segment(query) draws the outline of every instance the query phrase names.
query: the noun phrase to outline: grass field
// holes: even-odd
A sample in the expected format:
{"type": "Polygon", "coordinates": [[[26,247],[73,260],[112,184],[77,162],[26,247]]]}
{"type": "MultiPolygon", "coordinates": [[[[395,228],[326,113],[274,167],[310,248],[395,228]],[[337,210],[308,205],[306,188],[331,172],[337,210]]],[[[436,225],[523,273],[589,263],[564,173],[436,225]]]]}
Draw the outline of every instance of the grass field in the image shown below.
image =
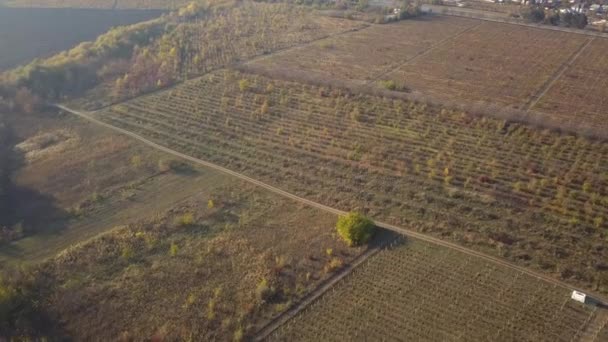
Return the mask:
{"type": "Polygon", "coordinates": [[[218,72],[167,91],[138,99],[113,107],[99,114],[100,118],[182,152],[208,160],[333,207],[348,210],[358,209],[384,221],[406,226],[504,257],[592,289],[608,292],[605,245],[607,237],[608,165],[602,155],[607,154],[608,144],[530,128],[493,119],[471,117],[465,113],[424,104],[369,96],[355,96],[336,90],[273,80],[259,76],[227,72],[218,72]]]}
{"type": "Polygon", "coordinates": [[[565,70],[564,74],[554,83],[540,100],[534,109],[547,113],[570,125],[575,125],[582,123],[591,127],[596,127],[605,131],[608,130],[608,123],[605,109],[608,102],[608,94],[604,85],[605,81],[603,76],[608,68],[608,62],[604,56],[608,51],[608,39],[596,38],[581,54],[573,64],[565,70]]]}
{"type": "Polygon", "coordinates": [[[92,237],[117,225],[128,223],[147,213],[162,211],[198,192],[206,191],[225,183],[216,174],[185,168],[172,158],[134,142],[127,138],[97,128],[72,117],[54,117],[46,114],[28,117],[22,116],[14,126],[17,134],[24,140],[15,147],[22,155],[22,164],[14,178],[19,190],[11,200],[14,204],[15,214],[21,218],[25,238],[0,248],[0,262],[14,263],[39,261],[56,253],[73,244],[92,237]],[[175,170],[169,171],[171,163],[175,170]]]}
{"type": "Polygon", "coordinates": [[[586,323],[593,318],[594,310],[571,300],[569,291],[510,269],[487,263],[451,250],[417,241],[407,241],[403,244],[383,251],[372,258],[297,316],[271,335],[270,341],[342,341],[346,340],[389,341],[413,340],[418,341],[575,341],[583,335],[586,323]]]}
{"type": "Polygon", "coordinates": [[[252,334],[262,325],[280,313],[363,251],[365,247],[349,248],[336,237],[333,229],[336,217],[261,191],[253,186],[225,177],[232,182],[208,179],[204,188],[186,201],[175,203],[168,211],[138,211],[140,219],[71,248],[38,266],[32,276],[36,279],[39,312],[43,312],[57,329],[52,336],[80,340],[154,339],[173,340],[239,340],[252,334]]]}

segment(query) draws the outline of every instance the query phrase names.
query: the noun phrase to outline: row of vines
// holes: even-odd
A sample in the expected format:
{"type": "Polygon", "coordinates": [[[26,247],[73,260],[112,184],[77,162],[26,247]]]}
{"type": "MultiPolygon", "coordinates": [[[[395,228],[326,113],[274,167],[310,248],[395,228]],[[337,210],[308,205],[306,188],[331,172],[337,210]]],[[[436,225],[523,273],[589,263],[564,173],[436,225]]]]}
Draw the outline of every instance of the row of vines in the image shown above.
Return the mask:
{"type": "Polygon", "coordinates": [[[557,287],[526,275],[447,249],[416,241],[407,241],[403,244],[384,250],[372,258],[299,314],[282,326],[269,337],[270,341],[316,341],[373,340],[408,341],[572,341],[581,336],[584,325],[595,313],[592,309],[571,301],[567,289],[557,287]]]}
{"type": "Polygon", "coordinates": [[[361,210],[378,219],[409,227],[507,258],[526,266],[541,269],[577,284],[608,292],[607,242],[608,236],[608,180],[607,144],[578,137],[531,129],[525,126],[486,118],[474,118],[463,112],[412,102],[345,93],[339,90],[277,81],[257,76],[226,71],[218,72],[162,93],[140,98],[111,108],[100,115],[103,120],[138,133],[164,145],[241,172],[298,194],[344,210],[361,210]]]}

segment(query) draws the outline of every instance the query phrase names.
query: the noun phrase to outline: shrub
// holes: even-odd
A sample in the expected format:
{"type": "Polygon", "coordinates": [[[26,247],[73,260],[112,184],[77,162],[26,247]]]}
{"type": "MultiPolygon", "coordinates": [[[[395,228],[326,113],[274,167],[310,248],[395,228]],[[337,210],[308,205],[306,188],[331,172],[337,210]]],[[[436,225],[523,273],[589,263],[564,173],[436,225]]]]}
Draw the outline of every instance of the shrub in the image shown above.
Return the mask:
{"type": "Polygon", "coordinates": [[[234,341],[239,342],[237,341],[242,341],[244,336],[244,332],[242,327],[239,327],[234,333],[233,337],[234,341]]]}
{"type": "Polygon", "coordinates": [[[263,278],[257,285],[255,293],[257,298],[260,302],[264,302],[271,298],[274,294],[274,292],[275,292],[273,287],[269,285],[267,279],[263,278]]]}
{"type": "Polygon", "coordinates": [[[131,158],[131,165],[135,168],[139,168],[142,164],[142,160],[140,156],[138,155],[136,155],[131,158]]]}
{"type": "Polygon", "coordinates": [[[169,254],[173,257],[176,256],[179,250],[179,248],[175,242],[172,242],[170,246],[169,254]]]}
{"type": "Polygon", "coordinates": [[[386,89],[389,90],[393,91],[397,89],[397,87],[396,83],[392,80],[388,80],[384,81],[381,81],[382,86],[386,89]]]}
{"type": "Polygon", "coordinates": [[[245,91],[249,88],[249,81],[246,79],[240,79],[238,83],[240,91],[244,92],[245,91]]]}
{"type": "Polygon", "coordinates": [[[336,227],[341,238],[347,242],[349,246],[357,246],[366,243],[373,235],[375,228],[374,224],[370,219],[359,213],[355,212],[351,212],[351,213],[341,216],[338,220],[336,227]]]}
{"type": "Polygon", "coordinates": [[[158,171],[162,173],[165,173],[171,171],[173,168],[173,161],[170,160],[160,159],[158,163],[158,171]]]}
{"type": "Polygon", "coordinates": [[[124,260],[128,261],[132,259],[134,255],[133,249],[131,247],[127,246],[124,246],[121,252],[121,256],[124,260]]]}
{"type": "Polygon", "coordinates": [[[186,213],[182,215],[181,215],[178,220],[178,224],[181,226],[189,226],[193,224],[194,222],[194,217],[192,213],[186,213]]]}
{"type": "Polygon", "coordinates": [[[341,259],[334,257],[325,265],[324,269],[325,273],[329,273],[334,271],[342,267],[343,266],[343,262],[341,259]]]}

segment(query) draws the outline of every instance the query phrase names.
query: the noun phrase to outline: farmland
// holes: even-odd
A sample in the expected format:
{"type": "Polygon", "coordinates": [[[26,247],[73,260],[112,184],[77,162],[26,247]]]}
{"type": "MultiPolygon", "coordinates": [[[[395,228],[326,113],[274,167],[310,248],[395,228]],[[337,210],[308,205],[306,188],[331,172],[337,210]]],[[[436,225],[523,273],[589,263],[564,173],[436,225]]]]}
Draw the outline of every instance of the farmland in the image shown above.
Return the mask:
{"type": "Polygon", "coordinates": [[[604,84],[605,80],[603,76],[608,68],[608,62],[605,57],[608,50],[608,39],[595,39],[581,54],[580,56],[549,89],[547,93],[542,97],[534,109],[551,114],[567,124],[571,125],[584,124],[591,127],[597,127],[605,131],[608,127],[605,108],[608,103],[608,99],[604,84]]]}
{"type": "Polygon", "coordinates": [[[406,241],[405,243],[385,250],[376,255],[293,319],[276,331],[268,340],[273,341],[415,340],[420,341],[575,341],[583,335],[586,324],[596,314],[593,309],[570,300],[568,289],[561,288],[513,270],[487,263],[451,250],[417,241],[406,241]]]}
{"type": "MultiPolygon", "coordinates": [[[[0,339],[151,340],[248,340],[262,337],[280,341],[408,340],[435,341],[601,341],[608,332],[608,304],[584,305],[569,298],[574,287],[601,301],[608,296],[608,144],[603,116],[606,39],[579,34],[447,16],[423,15],[416,4],[364,10],[365,4],[281,3],[216,1],[196,2],[141,23],[112,29],[95,40],[0,74],[0,169],[0,216],[0,231],[0,339]]],[[[107,9],[173,7],[181,1],[122,0],[93,4],[107,9]]],[[[93,6],[91,1],[53,0],[48,6],[93,6]]]]}
{"type": "Polygon", "coordinates": [[[558,69],[577,49],[581,48],[588,38],[578,35],[506,24],[485,23],[450,40],[423,57],[407,63],[388,75],[387,78],[404,83],[409,87],[439,98],[453,101],[458,100],[481,101],[521,107],[558,69]]]}
{"type": "Polygon", "coordinates": [[[190,338],[198,340],[238,340],[253,333],[263,324],[278,314],[360,253],[364,248],[348,248],[335,237],[332,228],[336,219],[334,215],[299,205],[224,176],[219,175],[186,201],[176,203],[169,209],[148,212],[147,218],[140,218],[90,240],[79,244],[40,264],[32,275],[34,284],[30,284],[39,304],[37,311],[46,314],[52,328],[60,331],[46,330],[56,337],[64,336],[80,340],[134,338],[180,340],[190,338]],[[232,182],[220,182],[223,176],[232,182]]]}
{"type": "Polygon", "coordinates": [[[608,40],[578,34],[453,17],[432,17],[377,26],[332,39],[326,39],[305,47],[293,49],[251,62],[246,66],[249,71],[320,84],[359,86],[368,85],[383,87],[389,81],[399,90],[451,106],[480,106],[483,115],[492,115],[503,108],[516,109],[504,116],[546,127],[605,137],[604,122],[601,110],[605,95],[604,88],[595,85],[606,66],[601,61],[608,40]],[[554,77],[560,78],[553,84],[554,77]]]}
{"type": "Polygon", "coordinates": [[[113,26],[120,26],[150,19],[160,15],[161,11],[119,11],[119,12],[99,10],[67,9],[36,9],[4,8],[0,7],[0,57],[0,71],[22,64],[26,64],[35,58],[43,58],[71,47],[80,42],[93,39],[113,26]],[[81,29],[74,30],[75,25],[81,29]]]}
{"type": "Polygon", "coordinates": [[[530,128],[493,119],[472,117],[463,112],[412,102],[362,95],[352,95],[339,90],[273,80],[259,76],[226,71],[212,74],[170,90],[115,106],[98,114],[102,120],[135,132],[179,151],[208,160],[333,207],[345,210],[359,209],[388,222],[404,225],[498,255],[602,292],[608,291],[605,267],[606,213],[608,186],[606,159],[599,157],[607,152],[608,144],[530,128]],[[581,263],[590,267],[581,270],[581,263]]]}
{"type": "MultiPolygon", "coordinates": [[[[176,339],[228,339],[251,335],[263,324],[284,310],[365,250],[366,246],[351,249],[337,239],[333,230],[336,216],[293,203],[217,172],[184,163],[123,137],[70,117],[42,113],[21,116],[18,121],[12,120],[23,164],[16,174],[15,183],[29,192],[13,198],[18,212],[37,213],[23,222],[25,237],[0,247],[0,289],[10,297],[16,287],[23,299],[14,299],[19,306],[0,322],[0,338],[17,336],[115,340],[127,336],[176,339]],[[18,273],[23,264],[30,264],[31,269],[18,273]],[[82,311],[82,305],[96,309],[82,311]],[[39,304],[33,309],[29,305],[34,301],[39,304]]],[[[2,297],[2,309],[7,306],[6,297],[2,297]]]]}
{"type": "Polygon", "coordinates": [[[258,60],[252,63],[255,68],[293,75],[303,74],[316,76],[321,79],[333,79],[353,81],[359,83],[372,80],[381,73],[388,71],[404,61],[415,57],[443,40],[479,24],[477,21],[452,17],[411,20],[388,25],[376,25],[360,32],[354,32],[340,37],[324,39],[310,46],[293,49],[264,58],[258,60]]]}
{"type": "Polygon", "coordinates": [[[317,73],[321,77],[355,81],[392,80],[408,89],[420,92],[440,100],[470,102],[481,101],[521,107],[572,54],[587,41],[584,36],[505,24],[490,23],[453,17],[440,17],[423,20],[415,20],[375,27],[334,40],[324,40],[312,48],[290,50],[252,63],[260,70],[263,65],[268,69],[288,70],[292,73],[317,73]],[[318,58],[328,62],[321,65],[317,63],[318,58]]]}

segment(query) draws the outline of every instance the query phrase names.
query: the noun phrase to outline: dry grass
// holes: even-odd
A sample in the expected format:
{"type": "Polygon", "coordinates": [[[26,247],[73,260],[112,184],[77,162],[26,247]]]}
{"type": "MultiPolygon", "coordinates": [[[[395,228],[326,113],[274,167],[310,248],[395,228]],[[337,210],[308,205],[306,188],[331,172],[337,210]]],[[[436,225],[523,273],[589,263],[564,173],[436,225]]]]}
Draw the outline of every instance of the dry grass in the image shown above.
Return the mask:
{"type": "Polygon", "coordinates": [[[329,276],[333,269],[326,273],[325,265],[332,262],[325,250],[332,248],[334,257],[347,262],[363,250],[346,247],[334,234],[335,216],[297,205],[255,189],[249,185],[238,182],[210,193],[199,195],[151,219],[145,219],[67,250],[40,266],[46,273],[46,285],[50,290],[42,308],[57,322],[62,322],[66,335],[77,340],[115,340],[123,338],[178,340],[229,340],[241,333],[249,335],[329,276]],[[194,215],[192,224],[185,226],[176,223],[176,219],[187,213],[194,215]],[[216,204],[210,209],[207,205],[209,198],[216,204]]]}

